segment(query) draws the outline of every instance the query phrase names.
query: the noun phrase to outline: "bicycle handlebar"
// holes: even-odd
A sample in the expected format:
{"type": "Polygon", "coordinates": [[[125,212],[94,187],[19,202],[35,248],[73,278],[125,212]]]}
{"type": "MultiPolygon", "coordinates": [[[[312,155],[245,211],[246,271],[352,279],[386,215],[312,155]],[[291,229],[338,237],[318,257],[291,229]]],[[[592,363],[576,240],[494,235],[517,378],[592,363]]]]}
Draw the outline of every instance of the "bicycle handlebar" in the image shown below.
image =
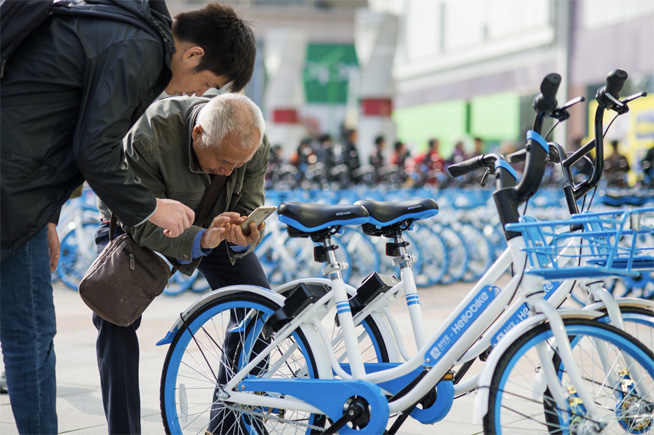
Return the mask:
{"type": "Polygon", "coordinates": [[[447,170],[450,175],[455,178],[464,175],[482,168],[488,168],[494,164],[496,155],[482,155],[476,156],[458,163],[453,164],[448,166],[447,170]]]}
{"type": "MultiPolygon", "coordinates": [[[[547,143],[540,135],[544,118],[552,113],[557,107],[556,94],[561,81],[561,75],[554,73],[546,75],[541,84],[541,93],[535,97],[533,106],[537,113],[534,122],[533,129],[527,133],[526,156],[526,162],[523,177],[517,186],[498,189],[493,195],[502,225],[518,222],[520,215],[517,208],[538,190],[544,174],[546,161],[549,149],[547,143]]],[[[519,233],[505,231],[507,240],[519,235],[519,233]]]]}
{"type": "MultiPolygon", "coordinates": [[[[596,155],[591,173],[588,179],[583,181],[572,189],[576,199],[580,198],[597,186],[602,176],[604,165],[604,140],[603,123],[604,113],[607,108],[615,110],[624,113],[626,106],[618,100],[619,94],[628,76],[624,70],[616,69],[607,75],[606,85],[598,90],[596,97],[598,104],[595,115],[594,126],[595,137],[593,141],[594,147],[589,147],[590,143],[581,148],[565,161],[575,159],[577,161],[592,149],[595,149],[596,155]]],[[[563,163],[566,168],[570,166],[563,163]]]]}
{"type": "Polygon", "coordinates": [[[605,108],[611,109],[616,105],[622,105],[619,101],[619,94],[628,76],[628,74],[623,69],[617,69],[609,73],[606,80],[606,85],[597,91],[596,98],[599,104],[605,108]]]}
{"type": "Polygon", "coordinates": [[[561,81],[561,76],[556,73],[550,73],[543,80],[540,87],[541,93],[535,97],[533,104],[534,109],[538,112],[546,113],[551,113],[557,108],[558,104],[556,99],[556,95],[561,81]]]}
{"type": "Polygon", "coordinates": [[[506,156],[506,160],[510,163],[516,163],[526,161],[527,151],[525,148],[523,148],[519,150],[506,156]]]}

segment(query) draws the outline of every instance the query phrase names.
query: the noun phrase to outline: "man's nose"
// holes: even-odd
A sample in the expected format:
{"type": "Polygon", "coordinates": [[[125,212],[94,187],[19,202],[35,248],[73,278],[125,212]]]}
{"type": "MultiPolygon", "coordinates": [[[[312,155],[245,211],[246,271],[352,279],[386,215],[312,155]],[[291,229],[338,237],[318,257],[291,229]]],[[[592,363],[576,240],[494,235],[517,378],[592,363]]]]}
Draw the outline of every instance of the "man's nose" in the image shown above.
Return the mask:
{"type": "Polygon", "coordinates": [[[220,172],[220,175],[225,176],[230,176],[233,171],[235,167],[234,165],[229,165],[231,166],[223,166],[219,168],[220,172]]]}

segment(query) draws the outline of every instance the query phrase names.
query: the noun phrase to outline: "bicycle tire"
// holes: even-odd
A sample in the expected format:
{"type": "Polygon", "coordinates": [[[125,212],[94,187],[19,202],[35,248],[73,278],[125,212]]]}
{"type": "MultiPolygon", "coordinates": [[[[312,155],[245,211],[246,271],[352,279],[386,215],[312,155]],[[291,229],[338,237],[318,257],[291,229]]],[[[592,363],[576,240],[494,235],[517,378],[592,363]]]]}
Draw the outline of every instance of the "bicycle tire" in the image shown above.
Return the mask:
{"type": "Polygon", "coordinates": [[[175,296],[183,293],[193,287],[194,284],[199,275],[199,271],[195,269],[192,275],[188,276],[178,271],[173,274],[170,279],[163,291],[163,294],[170,296],[175,296]]]}
{"type": "Polygon", "coordinates": [[[367,276],[372,272],[378,270],[380,262],[379,254],[376,249],[374,243],[358,229],[347,227],[343,229],[343,233],[335,236],[334,237],[338,245],[343,246],[345,251],[347,251],[350,260],[349,267],[349,278],[347,282],[357,288],[367,276]]]}
{"type": "MultiPolygon", "coordinates": [[[[564,410],[556,409],[548,388],[539,394],[539,386],[543,385],[536,374],[540,369],[539,361],[534,346],[542,343],[546,345],[553,335],[548,324],[541,324],[526,332],[509,347],[499,360],[492,377],[489,394],[488,410],[483,421],[484,432],[496,434],[525,433],[581,433],[576,430],[589,423],[583,414],[583,406],[573,390],[569,390],[567,401],[574,405],[564,410]]],[[[609,325],[585,319],[566,319],[564,324],[571,342],[573,355],[587,387],[599,409],[603,412],[610,430],[620,425],[617,412],[624,403],[630,406],[644,406],[642,398],[630,394],[629,403],[613,393],[623,385],[609,385],[603,389],[597,387],[604,385],[607,378],[602,376],[597,381],[594,376],[603,372],[602,362],[589,359],[596,357],[597,343],[602,343],[610,353],[608,360],[614,377],[622,368],[635,372],[627,363],[624,356],[630,357],[644,375],[643,384],[648,391],[654,391],[654,356],[649,349],[629,335],[609,325]],[[611,419],[612,414],[617,418],[611,419]]],[[[558,355],[551,345],[547,348],[554,352],[553,361],[565,389],[567,385],[566,371],[560,367],[558,355]]],[[[640,422],[651,426],[651,417],[640,422]]],[[[622,384],[624,377],[616,375],[622,384]]],[[[601,433],[614,433],[609,430],[601,433]]],[[[625,432],[620,427],[620,434],[625,432]]]]}
{"type": "Polygon", "coordinates": [[[443,238],[427,224],[421,224],[419,223],[414,226],[414,233],[416,242],[420,245],[416,247],[422,260],[419,274],[415,273],[415,283],[418,288],[429,287],[440,283],[447,272],[449,265],[449,256],[447,247],[443,238]]]}
{"type": "Polygon", "coordinates": [[[493,262],[492,253],[493,249],[491,244],[484,234],[482,230],[476,227],[472,223],[466,222],[459,222],[454,228],[464,239],[468,248],[469,257],[468,258],[467,268],[464,274],[460,279],[464,282],[473,282],[479,280],[490,267],[493,262]]]}
{"type": "Polygon", "coordinates": [[[82,224],[82,229],[76,227],[67,232],[61,239],[60,246],[60,256],[58,265],[56,272],[61,281],[67,286],[74,290],[78,290],[79,284],[88,269],[96,257],[95,245],[93,243],[98,226],[97,222],[87,222],[82,224]],[[87,242],[80,244],[78,231],[85,231],[84,238],[87,242]]]}
{"type": "MultiPolygon", "coordinates": [[[[370,315],[365,318],[357,325],[355,325],[355,335],[358,339],[360,345],[359,348],[364,363],[386,362],[390,362],[390,357],[387,343],[393,337],[385,338],[373,315],[370,315]]],[[[323,323],[325,330],[329,332],[332,343],[332,347],[337,358],[341,362],[345,362],[345,345],[343,340],[335,341],[341,330],[335,318],[332,322],[330,316],[325,316],[325,320],[323,323]]],[[[277,292],[285,296],[296,287],[291,287],[277,292]]],[[[310,284],[310,279],[302,281],[310,284]]],[[[389,329],[384,328],[385,332],[389,329]]]]}
{"type": "MultiPolygon", "coordinates": [[[[654,311],[645,308],[634,306],[619,306],[620,310],[625,326],[624,331],[636,339],[648,349],[654,349],[654,311]]],[[[608,314],[597,319],[599,322],[611,324],[608,314]]]]}
{"type": "MultiPolygon", "coordinates": [[[[232,293],[216,298],[193,314],[174,336],[166,356],[161,379],[160,400],[163,423],[167,434],[204,433],[208,430],[212,433],[249,434],[260,433],[275,433],[275,426],[286,424],[270,414],[270,409],[247,409],[234,406],[229,411],[216,395],[216,387],[228,379],[228,372],[240,370],[256,354],[258,346],[268,344],[261,337],[261,324],[280,307],[261,295],[244,292],[238,294],[232,293]],[[244,313],[248,313],[247,319],[243,319],[244,313]]],[[[272,367],[277,368],[275,373],[264,373],[276,377],[296,377],[299,372],[305,377],[316,378],[318,374],[313,353],[301,331],[296,331],[292,336],[280,343],[263,365],[254,369],[251,375],[259,376],[272,367]],[[294,351],[284,354],[295,342],[299,345],[294,351]],[[277,358],[284,357],[284,363],[276,367],[277,358]]],[[[284,420],[304,422],[313,426],[321,427],[325,421],[324,416],[288,410],[279,410],[284,420]]],[[[309,433],[311,429],[306,428],[303,432],[309,433]]]]}
{"type": "Polygon", "coordinates": [[[462,235],[453,229],[448,224],[436,223],[433,228],[445,241],[448,251],[449,263],[447,271],[439,283],[445,285],[460,281],[468,269],[468,263],[470,255],[468,246],[462,235]]]}

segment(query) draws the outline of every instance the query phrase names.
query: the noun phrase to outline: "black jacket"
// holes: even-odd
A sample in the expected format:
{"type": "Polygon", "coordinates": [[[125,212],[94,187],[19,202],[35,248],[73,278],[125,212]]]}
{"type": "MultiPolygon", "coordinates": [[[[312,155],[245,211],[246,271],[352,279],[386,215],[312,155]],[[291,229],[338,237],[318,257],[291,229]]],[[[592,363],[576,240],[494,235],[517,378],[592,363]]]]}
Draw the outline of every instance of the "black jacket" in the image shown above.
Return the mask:
{"type": "Polygon", "coordinates": [[[169,67],[174,48],[170,27],[171,20],[164,2],[151,0],[88,0],[84,2],[69,2],[52,7],[64,8],[50,17],[22,43],[8,61],[1,87],[0,178],[1,250],[3,259],[41,230],[69,197],[70,193],[85,180],[119,217],[124,224],[131,226],[141,223],[151,215],[156,206],[156,198],[129,173],[124,162],[121,139],[149,105],[164,89],[172,75],[169,67]],[[73,8],[92,10],[93,15],[106,14],[107,18],[81,16],[73,8]]]}

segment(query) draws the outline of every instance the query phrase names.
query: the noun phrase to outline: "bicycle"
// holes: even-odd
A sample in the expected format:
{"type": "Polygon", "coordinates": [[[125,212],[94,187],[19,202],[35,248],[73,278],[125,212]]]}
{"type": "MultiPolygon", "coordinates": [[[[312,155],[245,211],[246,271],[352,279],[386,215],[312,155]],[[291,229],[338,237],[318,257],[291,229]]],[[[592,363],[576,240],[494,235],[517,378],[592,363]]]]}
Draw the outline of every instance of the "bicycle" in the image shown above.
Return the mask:
{"type": "MultiPolygon", "coordinates": [[[[492,274],[487,273],[440,329],[420,347],[420,352],[405,363],[384,363],[364,366],[354,330],[353,312],[341,274],[342,264],[337,261],[330,236],[344,225],[359,225],[370,219],[363,206],[308,206],[300,204],[282,204],[278,213],[296,236],[308,236],[324,245],[317,253],[326,257],[325,275],[330,277],[330,288],[318,283],[301,283],[287,296],[239,285],[211,293],[183,313],[164,341],[171,343],[162,378],[162,412],[167,431],[176,433],[189,423],[198,423],[200,430],[213,427],[191,411],[204,411],[208,417],[230,416],[239,429],[249,433],[280,423],[309,432],[331,423],[323,433],[383,433],[390,413],[403,413],[389,430],[392,434],[409,414],[426,423],[436,422],[446,414],[454,395],[451,366],[462,357],[520,289],[526,301],[539,313],[513,327],[491,353],[480,379],[479,391],[506,386],[505,372],[533,346],[537,350],[542,374],[537,401],[547,427],[584,428],[600,424],[650,424],[651,418],[629,413],[642,409],[650,413],[654,355],[633,338],[610,326],[577,319],[565,320],[544,300],[540,278],[534,275],[516,275],[502,290],[492,285],[492,274]],[[339,364],[320,320],[335,305],[345,344],[348,363],[339,364]],[[203,363],[196,373],[207,373],[209,398],[188,400],[188,394],[200,394],[201,389],[187,388],[182,380],[190,364],[203,363]],[[609,391],[621,393],[604,396],[583,381],[605,370],[606,355],[612,355],[613,368],[628,369],[619,375],[609,371],[599,382],[609,385],[609,391]],[[575,355],[598,351],[596,366],[582,376],[578,371],[588,366],[575,364],[575,355]],[[224,344],[236,340],[240,343],[229,357],[221,355],[224,344]],[[606,400],[618,403],[621,414],[605,413],[606,400]],[[227,330],[226,339],[206,339],[207,333],[223,334],[227,330]],[[524,343],[518,339],[528,333],[532,339],[524,343]],[[193,355],[196,349],[213,351],[193,355]]],[[[502,223],[517,221],[517,206],[537,190],[546,154],[539,132],[545,114],[554,110],[552,100],[561,77],[549,75],[541,86],[541,98],[535,103],[539,114],[528,139],[529,151],[524,179],[515,187],[505,187],[495,192],[502,223]]],[[[501,431],[502,405],[509,398],[494,389],[485,402],[490,412],[481,412],[487,432],[501,431]]],[[[510,237],[508,256],[518,271],[526,269],[522,235],[510,237]]],[[[508,172],[499,159],[496,166],[501,179],[508,172]]],[[[382,289],[365,296],[375,298],[388,289],[382,289]]],[[[355,315],[366,318],[366,304],[355,315]]],[[[395,218],[410,217],[403,208],[395,218]]]]}

